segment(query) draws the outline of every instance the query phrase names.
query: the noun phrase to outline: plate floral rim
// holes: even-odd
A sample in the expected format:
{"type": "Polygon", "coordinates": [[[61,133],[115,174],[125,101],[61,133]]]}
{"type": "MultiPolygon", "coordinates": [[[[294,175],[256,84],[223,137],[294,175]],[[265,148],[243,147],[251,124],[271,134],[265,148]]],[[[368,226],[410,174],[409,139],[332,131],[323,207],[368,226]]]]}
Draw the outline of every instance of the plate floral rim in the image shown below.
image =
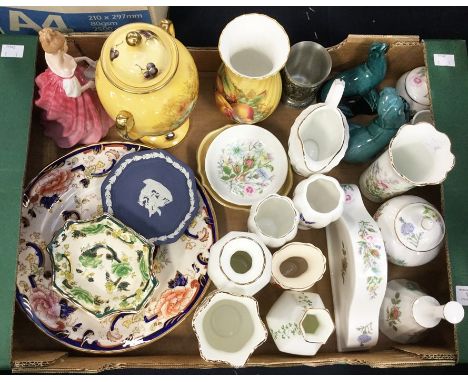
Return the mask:
{"type": "MultiPolygon", "coordinates": [[[[123,353],[139,349],[159,340],[174,330],[189,314],[193,312],[202,301],[209,288],[211,280],[206,272],[204,279],[204,283],[193,297],[190,302],[183,311],[165,322],[171,321],[168,325],[153,333],[149,337],[146,341],[133,345],[131,345],[125,348],[121,346],[116,349],[112,349],[100,348],[92,344],[84,343],[66,338],[60,338],[39,319],[24,300],[17,286],[15,286],[15,298],[16,302],[29,320],[41,330],[42,332],[53,340],[71,349],[84,353],[105,355],[106,354],[116,354],[123,353]]],[[[30,192],[34,184],[47,172],[55,168],[57,164],[77,154],[91,150],[101,151],[103,147],[121,146],[138,151],[153,149],[143,144],[120,141],[104,141],[96,144],[81,146],[54,160],[40,171],[31,179],[23,190],[23,206],[28,203],[27,193],[30,192]]],[[[207,208],[208,217],[213,221],[212,229],[213,237],[213,244],[216,242],[219,236],[217,220],[211,200],[207,197],[206,190],[201,182],[195,177],[198,191],[207,208]]],[[[100,175],[105,176],[109,172],[105,172],[100,175]]],[[[119,314],[116,318],[121,317],[119,314]]]]}

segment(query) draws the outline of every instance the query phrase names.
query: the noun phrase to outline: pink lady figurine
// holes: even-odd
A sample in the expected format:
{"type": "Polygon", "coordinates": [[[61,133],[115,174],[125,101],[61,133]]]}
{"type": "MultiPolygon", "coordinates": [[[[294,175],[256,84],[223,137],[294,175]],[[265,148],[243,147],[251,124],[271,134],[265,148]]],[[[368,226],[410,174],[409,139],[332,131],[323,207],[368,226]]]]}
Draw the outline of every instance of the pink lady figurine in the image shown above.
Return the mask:
{"type": "Polygon", "coordinates": [[[94,81],[88,81],[84,74],[85,69],[76,63],[86,61],[91,67],[95,67],[95,62],[87,57],[74,58],[67,54],[68,48],[64,35],[49,28],[45,28],[39,32],[39,38],[45,54],[45,58],[48,68],[35,79],[36,83],[39,88],[39,98],[35,101],[36,105],[44,110],[42,120],[45,127],[45,135],[51,137],[59,147],[64,148],[71,147],[79,143],[84,144],[96,143],[107,134],[109,127],[114,123],[101,106],[95,90],[94,81]]]}

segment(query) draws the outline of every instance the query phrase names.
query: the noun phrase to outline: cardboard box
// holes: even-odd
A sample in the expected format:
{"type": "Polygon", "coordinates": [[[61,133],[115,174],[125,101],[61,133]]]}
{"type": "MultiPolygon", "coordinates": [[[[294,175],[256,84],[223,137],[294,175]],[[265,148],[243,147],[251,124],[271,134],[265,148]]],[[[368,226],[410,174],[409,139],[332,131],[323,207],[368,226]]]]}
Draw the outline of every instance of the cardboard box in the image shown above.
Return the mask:
{"type": "MultiPolygon", "coordinates": [[[[111,356],[93,356],[69,349],[42,333],[17,306],[15,314],[12,341],[12,367],[14,373],[61,373],[66,372],[91,373],[107,370],[127,368],[203,368],[224,367],[225,365],[204,362],[199,355],[197,341],[191,326],[192,313],[167,336],[138,350],[111,356]]],[[[277,350],[271,337],[254,352],[246,366],[276,366],[350,364],[386,367],[443,366],[456,364],[459,348],[453,326],[444,322],[430,332],[429,336],[416,345],[401,345],[394,343],[381,334],[377,346],[370,351],[363,352],[341,353],[336,352],[336,336],[332,336],[315,357],[301,357],[281,353],[277,350]]],[[[362,62],[366,59],[368,48],[372,41],[385,41],[389,43],[387,77],[382,85],[392,86],[403,72],[424,65],[431,45],[420,42],[418,36],[349,36],[345,41],[329,49],[333,62],[333,71],[339,71],[362,62]]],[[[214,49],[191,49],[200,75],[200,93],[198,102],[191,116],[191,130],[185,141],[169,151],[196,169],[196,149],[206,133],[230,122],[217,109],[214,102],[213,89],[215,74],[220,63],[218,52],[214,49]]],[[[446,245],[435,261],[415,269],[399,267],[389,264],[389,279],[404,277],[418,282],[428,293],[444,303],[452,297],[452,263],[446,245]]],[[[25,185],[47,164],[69,151],[58,149],[53,142],[44,136],[36,112],[33,116],[25,181],[25,185]]],[[[270,117],[258,124],[273,132],[286,148],[290,127],[300,111],[281,105],[270,117]]],[[[86,55],[97,60],[105,36],[94,34],[80,35],[69,35],[69,53],[73,55],[86,55]]],[[[220,236],[232,230],[246,230],[247,212],[227,209],[213,201],[220,236]]],[[[329,174],[343,183],[357,183],[358,177],[368,164],[354,165],[342,163],[329,174]]],[[[283,292],[278,288],[269,285],[256,295],[263,320],[275,299],[283,292]]],[[[413,190],[409,193],[423,197],[440,209],[444,208],[442,186],[429,186],[413,190]]],[[[296,240],[311,242],[327,253],[325,230],[300,231],[296,240]]],[[[323,279],[311,289],[320,294],[326,307],[333,313],[333,307],[329,274],[328,269],[323,279]]],[[[456,51],[456,61],[466,68],[466,54],[463,50],[464,42],[454,42],[443,45],[446,54],[456,51]]],[[[459,214],[455,208],[447,223],[449,240],[453,240],[456,252],[462,248],[463,236],[452,237],[450,229],[459,214]]],[[[441,131],[446,131],[448,113],[437,114],[435,102],[442,94],[436,93],[433,98],[436,123],[441,131]]],[[[41,72],[46,66],[39,49],[37,72],[41,72]]],[[[366,201],[366,206],[371,214],[377,209],[378,204],[366,201]]],[[[463,147],[456,146],[455,155],[466,158],[463,147]]],[[[461,183],[463,175],[448,175],[455,182],[461,183]]],[[[120,140],[113,130],[105,140],[120,140]]],[[[457,266],[467,265],[465,260],[458,258],[461,253],[457,253],[457,266]]],[[[435,74],[434,83],[444,81],[435,74]]],[[[294,174],[295,185],[302,178],[294,174]]],[[[445,191],[445,198],[451,197],[448,187],[445,191]]],[[[461,205],[461,212],[466,211],[467,207],[461,205]]],[[[468,278],[461,278],[462,282],[468,283],[468,278]]],[[[460,166],[466,170],[466,161],[460,166]]],[[[462,78],[463,72],[456,74],[462,78]]],[[[452,187],[458,192],[459,187],[452,187]]]]}

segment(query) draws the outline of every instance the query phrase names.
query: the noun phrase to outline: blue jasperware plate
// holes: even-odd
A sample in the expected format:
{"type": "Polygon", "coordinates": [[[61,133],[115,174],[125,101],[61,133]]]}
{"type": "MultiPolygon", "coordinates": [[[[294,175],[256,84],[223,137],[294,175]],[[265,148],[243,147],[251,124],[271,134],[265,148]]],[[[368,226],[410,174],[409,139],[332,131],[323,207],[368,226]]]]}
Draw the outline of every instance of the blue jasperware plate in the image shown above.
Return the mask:
{"type": "Polygon", "coordinates": [[[163,150],[146,150],[125,155],[107,176],[101,187],[101,192],[104,210],[111,214],[155,244],[167,244],[175,242],[179,239],[198,212],[198,195],[196,191],[196,182],[193,172],[187,165],[163,150]]]}

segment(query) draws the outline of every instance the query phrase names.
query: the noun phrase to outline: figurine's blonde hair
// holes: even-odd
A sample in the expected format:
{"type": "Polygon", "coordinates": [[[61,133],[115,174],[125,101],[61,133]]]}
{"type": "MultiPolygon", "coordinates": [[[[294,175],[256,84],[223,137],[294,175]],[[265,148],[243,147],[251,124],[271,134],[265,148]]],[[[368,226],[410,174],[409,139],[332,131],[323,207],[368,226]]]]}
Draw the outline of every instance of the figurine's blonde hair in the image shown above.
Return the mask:
{"type": "Polygon", "coordinates": [[[53,30],[50,28],[43,28],[39,33],[39,39],[43,49],[47,53],[53,54],[57,52],[64,47],[66,41],[64,35],[58,31],[53,30]]]}

